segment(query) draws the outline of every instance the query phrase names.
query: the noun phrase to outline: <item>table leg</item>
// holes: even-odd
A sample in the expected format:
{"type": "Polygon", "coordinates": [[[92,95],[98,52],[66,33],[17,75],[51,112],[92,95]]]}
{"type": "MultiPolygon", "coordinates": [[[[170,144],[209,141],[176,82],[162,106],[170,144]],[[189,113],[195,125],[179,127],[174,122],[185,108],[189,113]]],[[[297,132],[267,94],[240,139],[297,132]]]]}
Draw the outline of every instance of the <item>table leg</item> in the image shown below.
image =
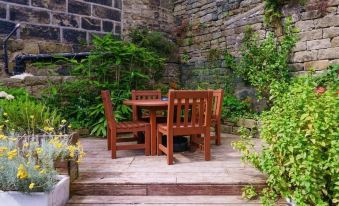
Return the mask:
{"type": "Polygon", "coordinates": [[[157,131],[156,114],[156,110],[150,110],[150,117],[151,133],[151,154],[152,156],[157,155],[157,139],[156,134],[157,136],[157,131]]]}

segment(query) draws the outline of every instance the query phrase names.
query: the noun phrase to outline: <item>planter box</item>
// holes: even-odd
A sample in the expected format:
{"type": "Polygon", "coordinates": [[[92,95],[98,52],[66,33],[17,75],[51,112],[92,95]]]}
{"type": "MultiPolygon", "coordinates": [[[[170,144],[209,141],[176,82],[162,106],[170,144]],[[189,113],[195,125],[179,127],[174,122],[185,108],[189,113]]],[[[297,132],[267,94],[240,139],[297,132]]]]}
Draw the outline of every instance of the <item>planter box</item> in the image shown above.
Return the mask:
{"type": "Polygon", "coordinates": [[[31,194],[25,193],[12,191],[6,192],[0,191],[0,202],[5,204],[7,206],[63,206],[67,203],[69,199],[70,187],[70,180],[68,176],[60,175],[60,180],[55,186],[53,190],[49,192],[41,192],[29,193],[31,194]]]}

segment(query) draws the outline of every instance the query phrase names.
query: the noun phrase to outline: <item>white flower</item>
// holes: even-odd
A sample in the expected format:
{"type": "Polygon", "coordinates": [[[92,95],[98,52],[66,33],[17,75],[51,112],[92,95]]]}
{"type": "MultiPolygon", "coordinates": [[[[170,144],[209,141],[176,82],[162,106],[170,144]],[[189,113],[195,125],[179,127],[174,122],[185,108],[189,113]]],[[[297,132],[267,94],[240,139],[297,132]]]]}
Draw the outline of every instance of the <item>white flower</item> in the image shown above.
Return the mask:
{"type": "Polygon", "coordinates": [[[7,93],[3,91],[1,91],[0,94],[0,98],[5,98],[6,100],[10,100],[14,99],[14,96],[7,93]]]}

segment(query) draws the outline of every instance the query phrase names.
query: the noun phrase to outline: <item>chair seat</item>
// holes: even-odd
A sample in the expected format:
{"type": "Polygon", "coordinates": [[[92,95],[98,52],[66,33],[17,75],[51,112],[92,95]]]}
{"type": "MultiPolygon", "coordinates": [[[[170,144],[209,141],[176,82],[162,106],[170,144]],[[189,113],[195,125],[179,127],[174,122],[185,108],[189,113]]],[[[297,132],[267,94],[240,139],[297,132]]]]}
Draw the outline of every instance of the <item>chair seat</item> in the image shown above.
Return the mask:
{"type": "Polygon", "coordinates": [[[128,121],[126,122],[121,122],[117,123],[117,129],[130,129],[144,127],[150,124],[143,121],[128,121]]]}

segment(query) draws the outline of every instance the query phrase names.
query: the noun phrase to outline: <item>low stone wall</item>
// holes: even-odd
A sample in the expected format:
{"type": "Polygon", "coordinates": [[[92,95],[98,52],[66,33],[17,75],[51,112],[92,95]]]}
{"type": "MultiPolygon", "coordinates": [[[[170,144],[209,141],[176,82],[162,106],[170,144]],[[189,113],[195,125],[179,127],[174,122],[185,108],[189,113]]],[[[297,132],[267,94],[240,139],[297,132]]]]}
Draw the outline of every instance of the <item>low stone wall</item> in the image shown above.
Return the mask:
{"type": "Polygon", "coordinates": [[[18,79],[10,78],[0,79],[0,84],[4,86],[16,88],[25,88],[29,93],[38,98],[41,96],[42,91],[48,87],[49,86],[63,83],[68,81],[72,81],[75,80],[75,77],[69,76],[28,76],[24,78],[26,79],[18,79]]]}
{"type": "Polygon", "coordinates": [[[238,122],[234,123],[235,122],[224,121],[222,125],[221,126],[221,132],[223,133],[239,135],[239,134],[238,130],[242,127],[252,130],[253,129],[258,128],[259,123],[258,122],[258,121],[251,119],[246,119],[241,118],[238,122]]]}

